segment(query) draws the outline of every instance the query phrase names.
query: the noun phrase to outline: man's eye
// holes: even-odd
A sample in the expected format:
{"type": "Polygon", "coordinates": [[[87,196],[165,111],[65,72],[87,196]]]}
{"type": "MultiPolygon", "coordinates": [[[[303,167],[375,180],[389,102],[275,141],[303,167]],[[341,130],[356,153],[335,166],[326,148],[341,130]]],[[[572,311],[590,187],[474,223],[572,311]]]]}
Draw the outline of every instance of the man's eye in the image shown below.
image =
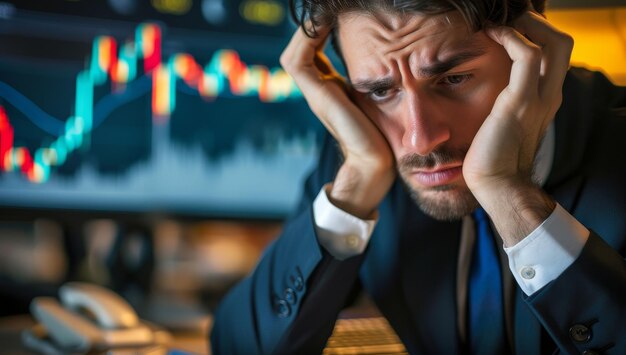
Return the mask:
{"type": "Polygon", "coordinates": [[[461,84],[465,82],[471,78],[471,74],[456,74],[454,75],[449,75],[443,78],[440,82],[445,85],[449,85],[452,86],[461,84]]]}
{"type": "Polygon", "coordinates": [[[387,98],[391,95],[391,91],[392,90],[384,88],[386,89],[377,89],[370,92],[369,95],[374,101],[381,101],[386,99],[387,98]]]}

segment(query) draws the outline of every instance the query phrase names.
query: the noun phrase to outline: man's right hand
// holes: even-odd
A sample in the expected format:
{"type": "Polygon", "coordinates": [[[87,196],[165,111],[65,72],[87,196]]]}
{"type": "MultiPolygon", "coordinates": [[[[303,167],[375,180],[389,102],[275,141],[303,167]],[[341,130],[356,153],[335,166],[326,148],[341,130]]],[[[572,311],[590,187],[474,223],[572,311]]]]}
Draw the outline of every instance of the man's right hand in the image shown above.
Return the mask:
{"type": "Polygon", "coordinates": [[[339,143],[344,157],[344,161],[330,189],[327,193],[331,202],[344,211],[362,219],[370,219],[392,184],[396,174],[393,155],[385,138],[371,120],[350,100],[344,79],[339,75],[322,51],[329,33],[327,28],[317,27],[318,36],[314,38],[308,37],[300,26],[281,56],[280,61],[282,66],[293,78],[303,94],[313,112],[339,143]]]}

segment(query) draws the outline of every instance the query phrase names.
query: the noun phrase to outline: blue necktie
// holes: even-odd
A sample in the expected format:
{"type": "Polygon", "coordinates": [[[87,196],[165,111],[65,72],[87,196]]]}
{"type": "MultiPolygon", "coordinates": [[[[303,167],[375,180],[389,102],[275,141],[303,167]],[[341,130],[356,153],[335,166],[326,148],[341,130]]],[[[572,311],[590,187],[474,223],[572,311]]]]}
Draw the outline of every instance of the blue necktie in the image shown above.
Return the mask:
{"type": "Polygon", "coordinates": [[[502,283],[499,258],[496,245],[487,214],[481,207],[474,212],[474,217],[476,225],[476,240],[472,257],[469,278],[468,305],[470,350],[472,354],[488,355],[493,354],[502,354],[506,352],[505,347],[506,342],[505,337],[503,301],[502,283]]]}

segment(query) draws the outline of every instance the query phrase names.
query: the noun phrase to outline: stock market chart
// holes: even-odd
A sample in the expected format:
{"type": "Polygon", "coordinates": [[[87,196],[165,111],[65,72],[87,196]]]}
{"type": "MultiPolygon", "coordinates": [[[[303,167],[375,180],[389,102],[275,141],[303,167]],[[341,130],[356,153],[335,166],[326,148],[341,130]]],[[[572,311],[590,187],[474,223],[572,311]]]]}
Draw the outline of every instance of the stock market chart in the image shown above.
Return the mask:
{"type": "Polygon", "coordinates": [[[49,1],[0,1],[0,168],[0,204],[6,208],[49,209],[70,209],[137,212],[159,211],[212,216],[246,217],[283,216],[296,204],[302,182],[314,163],[321,127],[309,111],[294,82],[278,65],[278,58],[294,28],[287,17],[286,1],[156,0],[148,1],[113,0],[53,0],[49,1]]]}

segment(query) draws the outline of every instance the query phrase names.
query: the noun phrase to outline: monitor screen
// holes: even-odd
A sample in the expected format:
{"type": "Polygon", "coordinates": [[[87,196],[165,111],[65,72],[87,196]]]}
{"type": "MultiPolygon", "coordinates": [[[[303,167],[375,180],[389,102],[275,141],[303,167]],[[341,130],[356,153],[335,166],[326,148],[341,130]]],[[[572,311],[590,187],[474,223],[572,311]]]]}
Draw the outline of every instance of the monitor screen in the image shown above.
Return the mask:
{"type": "Polygon", "coordinates": [[[293,81],[279,66],[278,59],[295,28],[290,20],[286,0],[12,0],[0,2],[0,207],[6,209],[22,209],[35,211],[68,210],[134,212],[160,212],[218,217],[282,218],[295,206],[304,179],[315,163],[322,127],[310,111],[293,81]]]}

